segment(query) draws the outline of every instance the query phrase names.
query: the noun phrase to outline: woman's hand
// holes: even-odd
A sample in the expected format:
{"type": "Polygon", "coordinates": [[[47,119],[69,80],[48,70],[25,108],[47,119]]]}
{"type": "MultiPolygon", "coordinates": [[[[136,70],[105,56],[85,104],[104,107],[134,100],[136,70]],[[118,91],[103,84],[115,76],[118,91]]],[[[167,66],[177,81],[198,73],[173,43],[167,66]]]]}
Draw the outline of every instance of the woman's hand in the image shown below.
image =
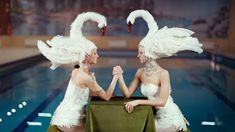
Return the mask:
{"type": "Polygon", "coordinates": [[[121,76],[123,72],[122,68],[120,66],[116,66],[114,67],[113,68],[113,73],[112,74],[114,75],[121,76]]]}
{"type": "Polygon", "coordinates": [[[124,105],[125,103],[125,108],[128,113],[132,113],[133,110],[135,106],[139,105],[139,101],[138,100],[134,100],[134,101],[125,102],[124,105]]]}
{"type": "Polygon", "coordinates": [[[116,67],[117,66],[113,67],[112,75],[115,76],[113,75],[118,75],[119,73],[116,67]]]}
{"type": "Polygon", "coordinates": [[[122,75],[124,71],[123,70],[121,67],[122,66],[117,65],[119,66],[116,66],[118,71],[119,71],[119,74],[122,75]]]}

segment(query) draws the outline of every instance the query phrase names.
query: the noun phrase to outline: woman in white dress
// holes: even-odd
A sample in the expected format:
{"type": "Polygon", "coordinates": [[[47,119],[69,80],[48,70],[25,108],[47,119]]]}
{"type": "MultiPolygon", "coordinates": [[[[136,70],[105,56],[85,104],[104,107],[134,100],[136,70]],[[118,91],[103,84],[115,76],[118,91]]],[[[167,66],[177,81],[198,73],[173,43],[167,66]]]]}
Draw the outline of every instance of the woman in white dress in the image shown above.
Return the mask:
{"type": "Polygon", "coordinates": [[[50,60],[52,64],[51,69],[54,69],[61,65],[66,64],[71,64],[78,63],[72,71],[70,80],[64,97],[62,101],[56,109],[51,120],[50,126],[48,131],[57,131],[56,129],[60,129],[58,131],[75,132],[73,131],[79,132],[84,131],[84,118],[85,120],[84,106],[88,103],[88,99],[90,95],[100,96],[99,97],[105,100],[109,100],[113,94],[118,77],[114,75],[109,87],[105,92],[96,81],[94,74],[90,72],[91,65],[96,64],[98,57],[97,49],[96,45],[81,35],[81,28],[84,22],[88,20],[93,20],[97,22],[99,27],[104,31],[104,26],[106,26],[106,21],[105,17],[97,13],[91,12],[86,12],[88,13],[83,13],[77,16],[75,20],[72,24],[69,37],[56,36],[51,40],[46,43],[39,41],[37,45],[40,51],[46,58],[50,60]]]}
{"type": "Polygon", "coordinates": [[[77,64],[72,72],[68,87],[67,88],[64,98],[60,104],[57,108],[51,120],[51,125],[56,125],[60,130],[68,132],[73,131],[84,131],[85,115],[84,111],[85,113],[84,107],[87,103],[88,99],[90,95],[94,96],[98,96],[103,99],[108,101],[111,97],[113,94],[118,77],[115,74],[108,89],[105,92],[97,82],[93,73],[90,73],[90,66],[94,64],[96,64],[98,58],[97,49],[93,49],[90,55],[87,55],[84,61],[84,65],[78,66],[77,64]]]}
{"type": "Polygon", "coordinates": [[[191,37],[192,31],[186,29],[180,28],[169,28],[165,27],[159,30],[156,23],[151,15],[148,11],[142,10],[135,10],[128,16],[127,21],[129,28],[134,22],[136,17],[143,17],[147,22],[149,27],[149,31],[145,38],[141,40],[141,41],[138,47],[138,56],[140,63],[144,64],[144,67],[138,69],[136,73],[134,78],[129,87],[127,87],[124,80],[122,75],[123,71],[120,66],[116,66],[113,71],[113,74],[118,74],[119,76],[118,80],[121,90],[125,97],[129,98],[140,85],[141,91],[142,94],[147,97],[147,100],[138,100],[130,101],[125,104],[125,109],[130,113],[133,111],[135,106],[140,105],[149,105],[153,106],[157,111],[155,118],[156,130],[158,132],[167,132],[186,131],[189,124],[183,115],[178,107],[174,102],[170,94],[171,92],[171,86],[170,81],[169,72],[158,64],[156,60],[162,57],[171,56],[171,55],[183,50],[191,50],[200,53],[202,52],[201,45],[196,38],[191,37]]]}

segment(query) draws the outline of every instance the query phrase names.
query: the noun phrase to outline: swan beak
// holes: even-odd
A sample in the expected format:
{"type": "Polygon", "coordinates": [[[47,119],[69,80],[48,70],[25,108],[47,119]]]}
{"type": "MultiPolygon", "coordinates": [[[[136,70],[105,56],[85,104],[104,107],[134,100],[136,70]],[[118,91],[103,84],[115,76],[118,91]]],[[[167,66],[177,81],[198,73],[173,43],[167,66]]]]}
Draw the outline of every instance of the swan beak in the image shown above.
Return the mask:
{"type": "Polygon", "coordinates": [[[104,36],[106,31],[106,27],[105,26],[101,28],[102,36],[104,36]]]}
{"type": "Polygon", "coordinates": [[[130,21],[128,23],[128,32],[131,32],[132,25],[130,21]]]}

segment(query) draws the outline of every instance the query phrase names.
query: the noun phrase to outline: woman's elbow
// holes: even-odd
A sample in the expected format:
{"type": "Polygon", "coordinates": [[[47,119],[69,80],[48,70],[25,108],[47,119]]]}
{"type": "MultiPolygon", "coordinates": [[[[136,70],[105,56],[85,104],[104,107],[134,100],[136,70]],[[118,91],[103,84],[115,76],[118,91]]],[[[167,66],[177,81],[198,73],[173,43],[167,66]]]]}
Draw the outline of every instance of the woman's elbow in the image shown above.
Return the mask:
{"type": "Polygon", "coordinates": [[[125,94],[125,96],[124,94],[125,98],[130,98],[132,96],[129,94],[125,94]]]}
{"type": "Polygon", "coordinates": [[[159,104],[160,107],[164,107],[166,103],[163,103],[163,102],[159,104]]]}
{"type": "Polygon", "coordinates": [[[105,97],[104,99],[105,101],[109,101],[111,99],[111,95],[110,97],[105,97]]]}
{"type": "Polygon", "coordinates": [[[101,94],[97,96],[101,97],[100,98],[106,101],[109,101],[111,97],[112,96],[110,96],[106,94],[101,95],[103,94],[101,94]]]}
{"type": "Polygon", "coordinates": [[[160,107],[164,107],[166,105],[166,101],[162,100],[159,100],[155,105],[155,106],[160,107]]]}

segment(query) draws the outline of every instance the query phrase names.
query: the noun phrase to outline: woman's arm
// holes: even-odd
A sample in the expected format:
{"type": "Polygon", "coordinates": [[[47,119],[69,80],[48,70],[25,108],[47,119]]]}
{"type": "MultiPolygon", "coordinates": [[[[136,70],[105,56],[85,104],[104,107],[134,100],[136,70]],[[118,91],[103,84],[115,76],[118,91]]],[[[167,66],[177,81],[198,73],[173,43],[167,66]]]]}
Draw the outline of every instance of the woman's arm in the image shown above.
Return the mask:
{"type": "Polygon", "coordinates": [[[95,78],[93,76],[93,79],[89,78],[91,79],[88,79],[86,83],[88,87],[93,93],[94,95],[98,96],[103,99],[107,101],[110,100],[111,96],[112,97],[117,81],[118,77],[117,75],[114,75],[110,84],[109,88],[105,91],[103,89],[97,82],[95,78]]]}
{"type": "Polygon", "coordinates": [[[165,105],[169,96],[170,92],[170,79],[168,71],[165,71],[161,73],[161,79],[160,77],[161,85],[161,86],[159,90],[159,96],[157,100],[139,100],[139,104],[144,105],[148,105],[157,106],[161,107],[165,105]]]}
{"type": "Polygon", "coordinates": [[[169,91],[170,87],[170,79],[168,71],[165,71],[161,73],[160,82],[161,80],[161,87],[158,89],[160,90],[159,93],[159,97],[155,100],[137,100],[131,101],[126,103],[125,107],[126,109],[129,113],[132,112],[134,107],[138,105],[148,105],[160,107],[163,107],[166,103],[170,93],[169,91]]]}
{"type": "Polygon", "coordinates": [[[131,96],[138,86],[140,81],[139,82],[140,74],[140,70],[138,70],[134,78],[129,87],[126,86],[124,79],[122,74],[120,75],[118,80],[120,88],[121,88],[121,90],[125,97],[129,98],[131,96]]]}

